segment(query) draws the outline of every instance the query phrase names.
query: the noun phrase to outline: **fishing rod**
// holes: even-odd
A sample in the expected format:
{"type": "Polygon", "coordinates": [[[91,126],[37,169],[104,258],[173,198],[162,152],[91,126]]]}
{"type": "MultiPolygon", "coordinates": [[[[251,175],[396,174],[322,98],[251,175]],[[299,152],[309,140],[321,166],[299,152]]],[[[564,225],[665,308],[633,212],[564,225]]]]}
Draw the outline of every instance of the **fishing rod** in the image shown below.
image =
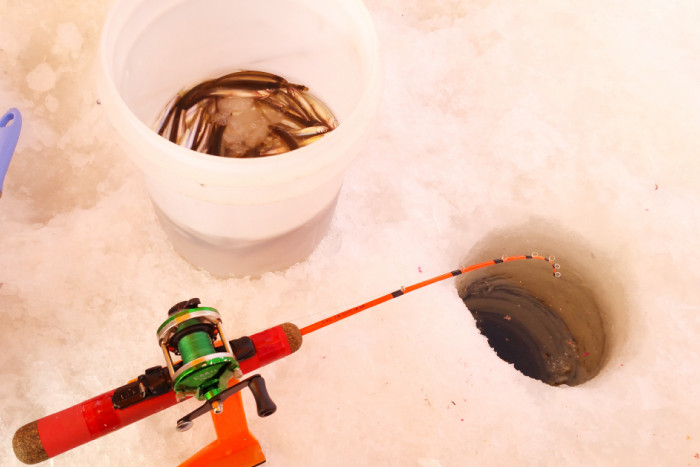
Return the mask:
{"type": "Polygon", "coordinates": [[[240,381],[241,376],[298,351],[305,336],[383,303],[440,281],[483,268],[513,261],[536,260],[550,263],[554,277],[561,276],[553,257],[544,257],[534,253],[530,255],[508,256],[464,267],[397,290],[313,323],[300,329],[292,323],[285,323],[254,334],[228,341],[223,335],[221,315],[213,307],[201,307],[197,298],[178,303],[169,310],[167,319],[157,330],[158,341],[167,365],[151,367],[126,384],[59,412],[26,424],[17,430],[13,438],[13,449],[18,459],[27,464],[39,463],[193,397],[205,403],[178,420],[175,427],[180,432],[192,427],[194,419],[211,411],[218,439],[184,462],[181,466],[196,467],[219,465],[250,467],[265,461],[260,445],[248,430],[240,395],[241,390],[249,388],[255,400],[258,416],[265,417],[273,414],[277,407],[270,397],[263,378],[258,373],[240,381]]]}

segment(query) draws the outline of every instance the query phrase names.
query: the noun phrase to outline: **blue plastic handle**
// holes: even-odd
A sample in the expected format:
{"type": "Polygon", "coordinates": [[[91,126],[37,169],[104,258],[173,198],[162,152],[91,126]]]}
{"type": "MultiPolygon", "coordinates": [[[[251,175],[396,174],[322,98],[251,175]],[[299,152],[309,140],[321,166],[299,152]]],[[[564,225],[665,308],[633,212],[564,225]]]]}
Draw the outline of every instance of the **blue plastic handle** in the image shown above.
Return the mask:
{"type": "Polygon", "coordinates": [[[22,124],[22,118],[18,109],[14,108],[6,112],[0,119],[0,196],[2,196],[3,185],[4,179],[6,174],[18,140],[22,124]]]}

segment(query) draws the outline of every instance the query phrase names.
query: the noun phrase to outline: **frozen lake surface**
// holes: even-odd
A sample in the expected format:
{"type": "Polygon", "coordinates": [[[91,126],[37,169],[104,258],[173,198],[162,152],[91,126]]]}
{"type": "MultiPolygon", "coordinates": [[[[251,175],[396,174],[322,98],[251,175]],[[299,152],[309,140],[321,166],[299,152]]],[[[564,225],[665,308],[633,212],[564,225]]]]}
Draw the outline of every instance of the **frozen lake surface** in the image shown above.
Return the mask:
{"type": "MultiPolygon", "coordinates": [[[[553,387],[523,375],[495,354],[449,280],[400,298],[311,335],[296,354],[260,370],[279,409],[273,417],[258,419],[250,393],[243,394],[251,430],[261,443],[270,466],[657,465],[700,465],[700,293],[699,289],[700,221],[700,3],[691,0],[577,4],[546,1],[526,2],[368,0],[385,59],[385,87],[381,109],[363,155],[349,169],[330,232],[308,261],[258,278],[218,279],[191,266],[175,252],[158,223],[140,174],[123,152],[98,102],[93,65],[109,0],[49,2],[0,2],[0,113],[17,106],[24,116],[23,131],[0,198],[0,340],[4,349],[0,355],[0,465],[20,465],[10,447],[14,431],[24,424],[114,388],[164,360],[154,334],[173,304],[194,296],[221,312],[229,339],[289,321],[302,326],[399,288],[465,265],[466,261],[537,252],[557,257],[564,278],[568,266],[582,273],[603,308],[607,345],[600,373],[582,385],[553,387]]],[[[204,418],[185,434],[174,431],[176,420],[197,406],[191,400],[58,457],[49,466],[176,465],[213,439],[212,425],[204,418]]]]}

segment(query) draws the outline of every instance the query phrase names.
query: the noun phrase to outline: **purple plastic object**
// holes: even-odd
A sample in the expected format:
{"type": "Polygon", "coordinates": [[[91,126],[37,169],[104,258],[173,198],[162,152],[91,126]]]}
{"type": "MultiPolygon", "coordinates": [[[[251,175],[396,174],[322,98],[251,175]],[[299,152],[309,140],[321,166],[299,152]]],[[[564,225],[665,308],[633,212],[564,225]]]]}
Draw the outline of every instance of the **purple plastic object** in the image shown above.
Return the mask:
{"type": "Polygon", "coordinates": [[[4,178],[6,174],[19,137],[22,123],[22,118],[18,109],[14,108],[6,112],[0,119],[0,196],[2,196],[4,178]]]}

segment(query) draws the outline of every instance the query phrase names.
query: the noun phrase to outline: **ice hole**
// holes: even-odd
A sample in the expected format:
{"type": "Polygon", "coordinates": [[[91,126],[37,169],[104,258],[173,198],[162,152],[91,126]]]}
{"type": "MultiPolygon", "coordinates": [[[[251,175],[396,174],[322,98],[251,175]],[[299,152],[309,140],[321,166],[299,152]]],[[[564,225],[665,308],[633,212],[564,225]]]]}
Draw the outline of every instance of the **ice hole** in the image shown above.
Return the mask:
{"type": "MultiPolygon", "coordinates": [[[[457,285],[459,295],[474,318],[477,327],[500,358],[510,363],[523,374],[553,386],[565,385],[574,386],[590,380],[602,369],[608,352],[607,336],[603,310],[589,279],[582,270],[578,270],[576,261],[566,260],[575,256],[559,244],[554,252],[563,265],[554,278],[551,265],[537,260],[508,262],[481,270],[474,274],[462,276],[457,285]]],[[[475,248],[469,260],[495,258],[505,249],[508,256],[531,250],[518,249],[499,236],[496,242],[506,242],[483,249],[475,248]]]]}

